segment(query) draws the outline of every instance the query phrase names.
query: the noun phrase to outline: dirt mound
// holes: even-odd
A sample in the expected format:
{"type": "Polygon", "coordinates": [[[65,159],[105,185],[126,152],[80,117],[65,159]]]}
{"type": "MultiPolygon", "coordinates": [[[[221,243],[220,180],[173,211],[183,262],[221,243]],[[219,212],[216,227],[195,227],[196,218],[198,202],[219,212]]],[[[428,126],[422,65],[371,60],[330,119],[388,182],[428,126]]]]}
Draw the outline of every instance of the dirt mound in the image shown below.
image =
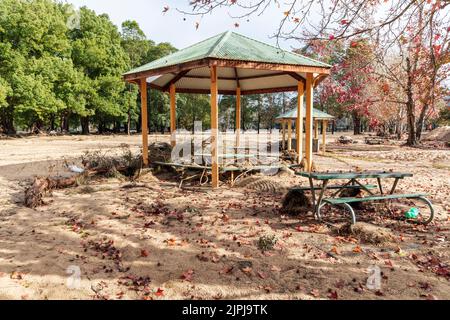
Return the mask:
{"type": "Polygon", "coordinates": [[[285,192],[288,188],[283,184],[265,177],[257,175],[253,175],[255,176],[250,176],[243,179],[236,184],[237,187],[247,188],[253,190],[262,192],[281,193],[285,192]]]}
{"type": "Polygon", "coordinates": [[[445,127],[440,127],[432,131],[428,134],[426,136],[423,140],[424,141],[435,141],[446,142],[450,142],[450,126],[443,126],[445,127]]]}
{"type": "Polygon", "coordinates": [[[392,233],[389,229],[376,226],[372,224],[361,222],[357,222],[355,225],[347,224],[337,227],[334,231],[339,235],[344,235],[346,236],[351,235],[357,238],[363,242],[377,245],[384,244],[394,241],[394,237],[392,233]]]}
{"type": "Polygon", "coordinates": [[[281,212],[291,215],[298,215],[306,210],[311,207],[311,200],[305,195],[304,191],[294,189],[289,191],[283,200],[281,212]]]}

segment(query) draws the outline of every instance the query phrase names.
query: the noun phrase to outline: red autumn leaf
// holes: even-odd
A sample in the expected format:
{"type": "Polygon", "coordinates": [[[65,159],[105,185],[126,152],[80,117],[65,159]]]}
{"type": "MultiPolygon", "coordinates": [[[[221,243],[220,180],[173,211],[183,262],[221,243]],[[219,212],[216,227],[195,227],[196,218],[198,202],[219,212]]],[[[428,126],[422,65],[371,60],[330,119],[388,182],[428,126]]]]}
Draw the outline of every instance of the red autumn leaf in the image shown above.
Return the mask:
{"type": "Polygon", "coordinates": [[[155,294],[157,296],[164,296],[164,290],[160,288],[158,288],[155,294]]]}
{"type": "Polygon", "coordinates": [[[230,266],[232,267],[226,267],[219,272],[219,274],[229,274],[233,271],[234,267],[230,266]]]}
{"type": "Polygon", "coordinates": [[[332,290],[330,289],[329,293],[328,298],[332,300],[338,300],[338,294],[336,290],[332,290]]]}
{"type": "Polygon", "coordinates": [[[348,24],[348,20],[344,19],[342,21],[341,19],[341,24],[344,25],[348,24]]]}
{"type": "Polygon", "coordinates": [[[141,257],[148,257],[149,253],[147,250],[143,249],[142,251],[141,249],[141,257]]]}
{"type": "Polygon", "coordinates": [[[334,40],[335,38],[335,36],[334,35],[330,35],[329,38],[329,40],[334,40]]]}

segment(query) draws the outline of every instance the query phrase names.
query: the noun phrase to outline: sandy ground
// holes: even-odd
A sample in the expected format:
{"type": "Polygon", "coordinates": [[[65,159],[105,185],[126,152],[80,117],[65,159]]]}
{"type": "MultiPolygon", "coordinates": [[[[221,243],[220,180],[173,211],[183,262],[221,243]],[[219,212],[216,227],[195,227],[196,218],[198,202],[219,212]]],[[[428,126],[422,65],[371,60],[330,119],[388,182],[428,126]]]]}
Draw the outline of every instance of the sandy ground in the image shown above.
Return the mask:
{"type": "MultiPolygon", "coordinates": [[[[214,191],[206,187],[177,188],[178,181],[169,174],[146,174],[138,186],[131,188],[126,180],[99,178],[79,187],[55,191],[46,198],[46,205],[33,210],[22,206],[24,188],[34,175],[69,174],[63,166],[64,161],[74,162],[85,150],[118,149],[126,145],[137,151],[141,139],[137,136],[93,137],[40,137],[0,140],[0,299],[450,299],[449,246],[450,225],[449,174],[450,151],[413,149],[395,146],[368,147],[360,144],[347,147],[331,146],[328,155],[315,157],[319,170],[377,169],[413,172],[415,177],[400,182],[399,190],[406,192],[427,192],[436,206],[437,216],[435,222],[426,228],[395,219],[379,206],[369,208],[359,218],[388,232],[391,236],[389,241],[381,245],[374,245],[351,236],[338,236],[328,224],[316,222],[310,214],[292,217],[280,213],[284,186],[306,185],[307,180],[284,173],[277,176],[260,178],[281,191],[277,193],[225,185],[214,191]],[[371,271],[377,265],[381,271],[381,289],[371,289],[366,286],[371,271]],[[278,241],[272,250],[261,252],[257,244],[261,236],[275,236],[278,241]]],[[[332,209],[326,213],[326,220],[342,222],[346,219],[343,211],[332,209]]],[[[168,139],[158,136],[151,141],[168,139]]]]}

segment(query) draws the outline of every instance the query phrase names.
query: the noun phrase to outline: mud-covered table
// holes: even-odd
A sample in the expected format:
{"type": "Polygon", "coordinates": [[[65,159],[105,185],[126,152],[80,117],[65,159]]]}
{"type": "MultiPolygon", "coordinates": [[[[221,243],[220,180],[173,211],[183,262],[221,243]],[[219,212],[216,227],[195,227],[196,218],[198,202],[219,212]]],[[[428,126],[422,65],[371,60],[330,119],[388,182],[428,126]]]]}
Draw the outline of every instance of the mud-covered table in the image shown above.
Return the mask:
{"type": "Polygon", "coordinates": [[[326,205],[341,205],[347,208],[351,215],[352,224],[356,223],[356,215],[350,203],[402,199],[417,199],[422,201],[430,208],[430,215],[422,219],[421,223],[426,224],[430,223],[433,219],[434,215],[434,209],[431,202],[426,198],[428,194],[395,194],[399,181],[406,178],[413,177],[412,173],[368,171],[364,172],[298,172],[297,175],[308,178],[310,186],[302,188],[296,188],[294,189],[311,190],[314,212],[317,219],[321,219],[320,210],[326,205]],[[367,197],[352,197],[336,198],[344,189],[357,189],[366,191],[371,195],[367,197]],[[391,188],[387,195],[383,189],[382,180],[394,180],[391,188]],[[361,179],[376,179],[378,185],[369,185],[360,182],[361,179]],[[333,185],[329,185],[332,180],[344,180],[344,183],[333,185]],[[329,197],[325,197],[325,193],[330,190],[337,190],[329,197]],[[323,182],[321,186],[315,184],[315,182],[323,182]],[[378,188],[379,193],[375,193],[373,190],[378,188]],[[316,195],[316,191],[319,191],[319,196],[316,195]]]}

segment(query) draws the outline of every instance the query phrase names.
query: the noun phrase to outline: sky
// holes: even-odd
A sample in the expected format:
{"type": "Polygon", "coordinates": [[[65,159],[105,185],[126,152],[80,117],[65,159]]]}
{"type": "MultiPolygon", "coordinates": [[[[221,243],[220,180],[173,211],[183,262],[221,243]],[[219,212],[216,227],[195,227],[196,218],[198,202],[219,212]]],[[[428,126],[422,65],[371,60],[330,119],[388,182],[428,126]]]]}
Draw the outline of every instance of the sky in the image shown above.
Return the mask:
{"type": "MultiPolygon", "coordinates": [[[[179,49],[183,48],[217,34],[230,30],[237,32],[267,43],[275,45],[277,41],[272,37],[278,26],[283,12],[280,8],[273,7],[260,17],[251,17],[249,22],[245,19],[239,21],[239,29],[234,26],[235,21],[229,15],[227,9],[222,9],[204,17],[184,15],[176,11],[176,8],[189,10],[188,0],[77,0],[66,0],[65,2],[71,3],[76,7],[87,6],[98,14],[107,13],[112,21],[119,27],[124,20],[136,20],[149,39],[159,42],[169,42],[179,49]],[[168,12],[163,14],[163,9],[167,4],[170,8],[168,12]],[[200,22],[200,27],[196,31],[195,22],[200,22]],[[182,20],[185,16],[186,21],[182,20]]],[[[288,50],[294,47],[295,43],[280,42],[281,47],[288,50]]]]}

